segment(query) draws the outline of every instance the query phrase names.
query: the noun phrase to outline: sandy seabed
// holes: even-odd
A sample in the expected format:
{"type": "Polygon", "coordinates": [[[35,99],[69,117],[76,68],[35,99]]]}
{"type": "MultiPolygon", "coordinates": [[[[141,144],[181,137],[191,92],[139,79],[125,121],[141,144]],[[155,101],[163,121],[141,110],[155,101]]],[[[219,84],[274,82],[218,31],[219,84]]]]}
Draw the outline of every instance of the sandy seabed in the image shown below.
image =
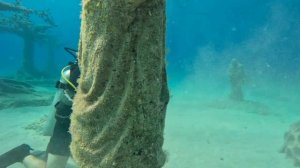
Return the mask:
{"type": "MultiPolygon", "coordinates": [[[[291,124],[300,120],[298,103],[300,95],[294,90],[284,94],[277,89],[275,93],[270,91],[270,88],[246,95],[247,99],[252,100],[244,103],[237,103],[227,100],[225,92],[214,89],[203,89],[199,90],[191,89],[186,89],[191,87],[184,87],[171,90],[171,99],[168,109],[166,121],[165,138],[164,148],[169,158],[163,168],[274,168],[294,168],[293,163],[282,154],[279,151],[284,142],[283,136],[291,124]]],[[[0,154],[8,150],[23,143],[29,144],[35,149],[43,150],[46,148],[49,138],[41,135],[38,122],[51,110],[51,107],[26,107],[24,108],[6,109],[0,111],[0,154]]],[[[9,167],[11,168],[22,168],[22,165],[17,163],[9,167]]],[[[73,162],[70,160],[68,167],[75,167],[73,162]]]]}
{"type": "Polygon", "coordinates": [[[166,119],[165,140],[164,147],[168,154],[168,161],[163,168],[294,168],[293,162],[285,157],[285,155],[279,152],[284,143],[284,134],[289,128],[291,124],[300,120],[299,91],[299,86],[294,87],[291,85],[279,85],[275,86],[269,85],[261,86],[261,88],[253,87],[247,87],[248,91],[245,94],[246,102],[236,102],[228,100],[228,89],[223,86],[211,86],[209,84],[195,84],[191,87],[185,84],[172,92],[172,98],[168,110],[168,114],[166,119]]]}
{"type": "MultiPolygon", "coordinates": [[[[15,108],[0,110],[0,149],[0,153],[3,153],[15,147],[24,143],[29,144],[33,149],[38,150],[45,151],[50,137],[48,136],[42,136],[43,126],[44,126],[46,117],[51,110],[54,109],[50,106],[44,106],[40,107],[31,107],[15,108]]],[[[19,163],[14,164],[8,168],[23,168],[24,166],[19,163]]],[[[67,168],[72,168],[76,167],[70,158],[67,168]]]]}

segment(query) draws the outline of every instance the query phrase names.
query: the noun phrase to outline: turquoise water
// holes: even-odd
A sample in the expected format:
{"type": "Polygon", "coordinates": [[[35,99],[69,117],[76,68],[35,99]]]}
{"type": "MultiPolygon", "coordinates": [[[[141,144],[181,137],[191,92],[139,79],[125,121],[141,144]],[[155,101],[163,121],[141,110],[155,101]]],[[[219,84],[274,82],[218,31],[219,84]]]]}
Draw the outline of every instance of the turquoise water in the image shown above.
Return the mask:
{"type": "MultiPolygon", "coordinates": [[[[167,0],[167,67],[171,100],[167,111],[164,148],[168,156],[165,168],[197,168],[201,167],[212,168],[293,168],[293,162],[278,152],[284,143],[284,133],[289,129],[290,125],[300,120],[299,112],[300,90],[300,1],[296,0],[213,0],[209,1],[199,0],[167,0]],[[232,58],[236,58],[244,66],[245,76],[243,85],[244,101],[240,102],[229,100],[231,90],[229,69],[232,58]]],[[[35,1],[23,0],[21,4],[31,9],[43,10],[47,9],[57,26],[51,28],[47,33],[55,38],[56,44],[53,48],[54,63],[51,70],[46,69],[49,51],[46,43],[39,41],[35,43],[33,64],[39,72],[47,70],[49,77],[43,74],[43,79],[49,79],[50,83],[59,77],[59,70],[73,58],[62,49],[66,47],[77,48],[79,36],[80,16],[80,0],[53,0],[35,1]]],[[[36,129],[24,129],[29,125],[37,122],[50,111],[42,107],[33,107],[28,106],[24,107],[0,110],[0,120],[2,131],[0,131],[0,144],[8,144],[0,147],[1,153],[25,141],[39,148],[44,148],[47,144],[48,139],[40,135],[36,129]],[[27,117],[19,117],[25,113],[27,117]]],[[[14,75],[22,65],[23,40],[14,33],[5,32],[0,30],[0,74],[1,78],[14,75]]],[[[56,91],[47,82],[40,85],[41,93],[51,95],[56,91]]],[[[43,20],[38,17],[31,17],[32,22],[39,24],[44,24],[43,20]]],[[[0,18],[10,17],[12,13],[0,11],[0,18]]],[[[70,167],[75,167],[71,162],[70,167]]],[[[10,0],[4,2],[15,2],[10,0]]]]}

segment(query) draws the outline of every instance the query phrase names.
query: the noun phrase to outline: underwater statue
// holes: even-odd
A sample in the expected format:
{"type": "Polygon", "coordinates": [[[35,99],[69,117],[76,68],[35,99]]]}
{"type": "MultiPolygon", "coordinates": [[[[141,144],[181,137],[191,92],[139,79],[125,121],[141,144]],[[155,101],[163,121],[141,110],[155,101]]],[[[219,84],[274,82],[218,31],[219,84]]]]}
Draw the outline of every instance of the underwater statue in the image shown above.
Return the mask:
{"type": "Polygon", "coordinates": [[[77,93],[74,99],[71,127],[70,129],[72,136],[71,150],[73,158],[80,167],[89,168],[160,168],[165,164],[166,156],[162,148],[164,140],[164,131],[166,110],[169,98],[165,65],[165,48],[166,4],[165,0],[82,0],[82,18],[78,60],[81,71],[77,93]]]}
{"type": "Polygon", "coordinates": [[[300,167],[300,122],[296,122],[298,123],[293,124],[288,131],[287,133],[286,131],[284,138],[285,142],[280,152],[286,154],[287,158],[291,159],[294,161],[294,165],[297,167],[300,167]]]}
{"type": "Polygon", "coordinates": [[[243,65],[236,59],[232,59],[230,64],[229,67],[228,72],[229,70],[229,76],[231,87],[230,99],[236,101],[243,101],[244,99],[244,95],[242,89],[242,88],[245,83],[245,74],[243,65]]]}

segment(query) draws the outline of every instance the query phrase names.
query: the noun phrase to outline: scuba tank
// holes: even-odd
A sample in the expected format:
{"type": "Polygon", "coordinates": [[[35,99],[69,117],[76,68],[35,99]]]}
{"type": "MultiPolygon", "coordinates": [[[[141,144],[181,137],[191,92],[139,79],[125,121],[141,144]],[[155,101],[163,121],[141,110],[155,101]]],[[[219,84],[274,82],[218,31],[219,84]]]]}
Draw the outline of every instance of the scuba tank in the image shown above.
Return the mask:
{"type": "MultiPolygon", "coordinates": [[[[51,108],[49,116],[45,126],[43,130],[43,135],[46,136],[52,136],[54,128],[56,121],[55,117],[57,117],[56,113],[56,109],[55,107],[58,103],[62,103],[68,106],[72,106],[73,100],[74,97],[77,89],[76,88],[78,85],[77,80],[80,76],[80,72],[77,61],[73,62],[70,62],[67,66],[63,68],[61,72],[61,76],[59,81],[57,81],[56,86],[57,90],[53,101],[51,105],[51,108]]],[[[76,50],[65,48],[66,51],[70,53],[69,50],[76,51],[76,50]]],[[[74,55],[74,53],[70,55],[74,55]]]]}
{"type": "Polygon", "coordinates": [[[43,130],[42,135],[47,136],[52,136],[54,128],[56,122],[55,117],[56,110],[55,108],[55,104],[57,104],[61,98],[63,94],[63,90],[62,89],[58,89],[56,92],[56,93],[54,97],[53,101],[49,110],[50,111],[48,116],[47,119],[46,123],[43,130]]]}

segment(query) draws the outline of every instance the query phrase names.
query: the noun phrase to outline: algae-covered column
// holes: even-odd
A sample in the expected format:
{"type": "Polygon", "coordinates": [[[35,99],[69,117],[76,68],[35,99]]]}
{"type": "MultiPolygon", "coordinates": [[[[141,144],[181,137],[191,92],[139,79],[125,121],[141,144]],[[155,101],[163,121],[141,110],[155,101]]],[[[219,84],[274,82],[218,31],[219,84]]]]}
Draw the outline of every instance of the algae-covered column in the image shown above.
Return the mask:
{"type": "Polygon", "coordinates": [[[80,167],[89,168],[157,168],[162,167],[165,161],[165,155],[162,149],[165,117],[169,96],[166,77],[165,66],[165,0],[83,0],[81,35],[79,50],[79,61],[81,72],[77,94],[74,100],[74,111],[71,118],[71,130],[72,138],[71,149],[73,157],[80,167]]]}

